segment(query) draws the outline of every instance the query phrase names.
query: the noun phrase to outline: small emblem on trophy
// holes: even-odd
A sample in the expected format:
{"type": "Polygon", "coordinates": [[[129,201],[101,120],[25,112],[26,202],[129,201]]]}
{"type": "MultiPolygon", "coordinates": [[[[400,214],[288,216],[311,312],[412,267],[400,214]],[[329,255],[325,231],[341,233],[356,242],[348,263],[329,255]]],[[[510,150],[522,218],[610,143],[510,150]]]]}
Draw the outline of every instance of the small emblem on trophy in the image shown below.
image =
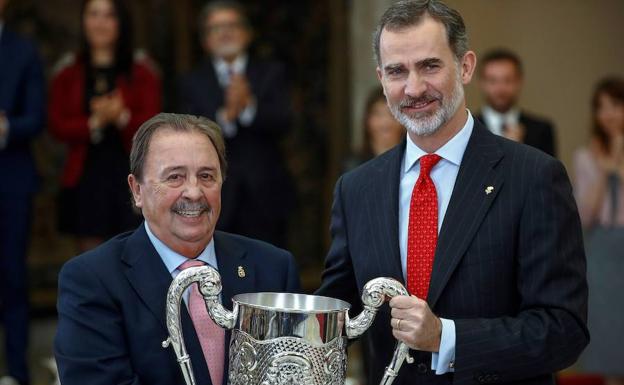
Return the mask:
{"type": "Polygon", "coordinates": [[[244,278],[246,275],[246,274],[245,270],[243,266],[238,266],[238,275],[240,278],[244,278]]]}

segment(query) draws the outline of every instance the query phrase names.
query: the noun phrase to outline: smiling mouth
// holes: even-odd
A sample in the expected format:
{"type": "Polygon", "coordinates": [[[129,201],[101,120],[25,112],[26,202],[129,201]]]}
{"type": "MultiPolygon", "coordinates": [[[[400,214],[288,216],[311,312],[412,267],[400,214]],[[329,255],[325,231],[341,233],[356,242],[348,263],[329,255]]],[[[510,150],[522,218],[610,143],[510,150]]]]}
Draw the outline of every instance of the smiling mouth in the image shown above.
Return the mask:
{"type": "Polygon", "coordinates": [[[175,210],[174,212],[179,215],[188,218],[193,218],[198,217],[206,211],[208,211],[203,209],[201,210],[187,210],[183,211],[179,210],[175,210]]]}
{"type": "Polygon", "coordinates": [[[403,109],[410,110],[417,110],[422,109],[432,104],[437,100],[433,99],[431,100],[414,103],[411,103],[407,105],[402,106],[403,109]]]}

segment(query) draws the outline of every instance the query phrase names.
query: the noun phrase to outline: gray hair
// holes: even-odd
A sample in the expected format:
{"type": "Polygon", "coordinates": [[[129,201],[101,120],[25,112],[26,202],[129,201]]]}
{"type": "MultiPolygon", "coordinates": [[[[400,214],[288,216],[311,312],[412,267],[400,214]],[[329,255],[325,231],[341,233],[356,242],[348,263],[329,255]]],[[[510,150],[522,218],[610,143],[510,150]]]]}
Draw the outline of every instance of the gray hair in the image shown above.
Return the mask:
{"type": "Polygon", "coordinates": [[[373,35],[373,48],[376,62],[379,67],[381,65],[380,50],[380,38],[381,34],[384,29],[391,31],[399,31],[408,27],[417,25],[422,21],[424,16],[428,15],[437,21],[443,24],[446,30],[449,44],[451,49],[458,61],[462,59],[465,54],[468,50],[468,36],[463,19],[459,13],[439,0],[401,0],[390,6],[383,14],[373,35]]]}
{"type": "Polygon", "coordinates": [[[156,132],[160,130],[168,129],[181,132],[197,132],[207,136],[216,149],[219,160],[222,177],[225,180],[227,165],[225,154],[225,143],[221,132],[221,128],[214,122],[204,117],[183,114],[163,113],[159,113],[142,124],[136,133],[133,138],[130,156],[130,171],[138,181],[142,182],[145,160],[149,150],[150,141],[156,132]]]}
{"type": "Polygon", "coordinates": [[[237,1],[231,0],[217,0],[213,1],[210,1],[203,6],[199,14],[198,25],[200,38],[204,38],[207,32],[206,27],[206,21],[212,13],[222,10],[231,10],[236,12],[239,16],[241,22],[245,28],[249,29],[251,28],[245,7],[237,1]]]}

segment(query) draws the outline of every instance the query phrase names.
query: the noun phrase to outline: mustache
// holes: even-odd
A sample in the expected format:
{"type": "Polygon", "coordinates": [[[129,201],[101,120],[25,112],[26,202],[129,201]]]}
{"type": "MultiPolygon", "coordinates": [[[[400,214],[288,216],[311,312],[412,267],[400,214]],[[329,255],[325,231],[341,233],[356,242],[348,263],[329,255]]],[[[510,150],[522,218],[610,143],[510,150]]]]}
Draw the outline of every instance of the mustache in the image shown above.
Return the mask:
{"type": "Polygon", "coordinates": [[[182,200],[178,200],[172,208],[172,211],[200,211],[211,210],[210,205],[204,200],[193,202],[195,201],[182,200]]]}
{"type": "Polygon", "coordinates": [[[423,95],[416,98],[408,96],[402,99],[399,105],[400,108],[413,107],[418,104],[427,103],[434,101],[442,101],[442,95],[435,93],[424,93],[423,95]]]}

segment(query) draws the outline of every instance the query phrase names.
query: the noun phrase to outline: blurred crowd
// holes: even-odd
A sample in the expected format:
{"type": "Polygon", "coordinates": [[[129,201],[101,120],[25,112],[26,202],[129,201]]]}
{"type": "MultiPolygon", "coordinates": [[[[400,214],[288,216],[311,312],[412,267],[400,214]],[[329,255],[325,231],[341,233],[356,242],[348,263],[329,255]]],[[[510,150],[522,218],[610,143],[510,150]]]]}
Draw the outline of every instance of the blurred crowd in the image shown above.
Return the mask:
{"type": "MultiPolygon", "coordinates": [[[[67,151],[57,204],[58,230],[76,239],[76,254],[90,249],[116,234],[133,229],[142,222],[140,215],[132,208],[127,184],[131,138],[143,122],[162,110],[163,88],[158,67],[149,56],[134,48],[130,15],[122,0],[84,0],[81,11],[81,38],[77,51],[60,59],[50,79],[46,80],[36,44],[11,31],[3,22],[2,15],[8,0],[0,0],[0,300],[7,373],[0,373],[0,385],[29,384],[27,356],[29,313],[26,257],[33,218],[33,197],[40,188],[31,145],[45,128],[67,151]]],[[[226,140],[228,168],[222,196],[222,208],[218,228],[287,247],[288,221],[297,200],[296,189],[279,144],[292,125],[293,115],[286,73],[281,63],[259,59],[247,51],[253,37],[245,10],[237,3],[216,0],[205,5],[200,16],[201,44],[205,55],[195,68],[177,79],[176,111],[208,117],[219,124],[226,140]]],[[[589,325],[593,340],[582,358],[582,367],[589,372],[603,375],[624,385],[622,312],[614,293],[624,290],[624,256],[624,126],[624,79],[609,77],[597,83],[594,94],[586,96],[593,112],[588,144],[574,152],[574,192],[585,231],[590,291],[589,325]]],[[[485,103],[481,111],[472,112],[493,132],[557,156],[557,131],[548,119],[534,115],[518,104],[524,80],[522,60],[511,50],[500,49],[485,53],[480,59],[478,83],[485,103]]],[[[406,140],[406,130],[392,117],[381,88],[372,89],[366,103],[362,129],[364,145],[344,161],[343,170],[350,170],[406,140]]]]}

